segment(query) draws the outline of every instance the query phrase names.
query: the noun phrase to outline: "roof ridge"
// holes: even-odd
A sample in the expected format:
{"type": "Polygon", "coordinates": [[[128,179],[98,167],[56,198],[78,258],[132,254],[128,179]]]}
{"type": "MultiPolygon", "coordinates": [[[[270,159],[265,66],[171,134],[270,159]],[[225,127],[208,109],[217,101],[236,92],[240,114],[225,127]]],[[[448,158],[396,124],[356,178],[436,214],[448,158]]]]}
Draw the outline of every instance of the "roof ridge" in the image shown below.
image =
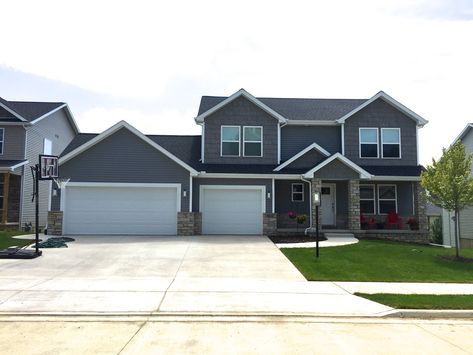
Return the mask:
{"type": "Polygon", "coordinates": [[[15,101],[7,100],[3,99],[7,102],[10,103],[19,103],[19,104],[23,103],[27,103],[42,104],[42,103],[47,104],[62,104],[60,105],[66,104],[65,102],[55,101],[15,101]]]}

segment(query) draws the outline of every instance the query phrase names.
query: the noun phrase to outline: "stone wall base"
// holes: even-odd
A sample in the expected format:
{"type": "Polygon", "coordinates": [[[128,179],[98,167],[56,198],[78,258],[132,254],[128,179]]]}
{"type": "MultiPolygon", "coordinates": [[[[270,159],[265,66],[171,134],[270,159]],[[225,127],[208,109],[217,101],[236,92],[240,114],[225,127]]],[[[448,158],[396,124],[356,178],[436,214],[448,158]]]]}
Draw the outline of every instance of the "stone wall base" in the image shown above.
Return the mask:
{"type": "Polygon", "coordinates": [[[356,237],[362,239],[379,239],[384,240],[404,242],[422,244],[430,244],[430,236],[428,231],[422,231],[400,230],[360,230],[358,231],[353,231],[356,237]]]}
{"type": "Polygon", "coordinates": [[[177,230],[177,234],[182,236],[201,235],[201,226],[202,222],[201,213],[197,212],[178,212],[177,230]]]}
{"type": "Polygon", "coordinates": [[[48,235],[61,236],[63,233],[63,212],[61,211],[48,211],[48,225],[47,229],[48,235]]]}
{"type": "Polygon", "coordinates": [[[263,216],[263,234],[265,235],[269,235],[274,234],[277,229],[277,225],[278,215],[275,213],[264,213],[263,216]]]}

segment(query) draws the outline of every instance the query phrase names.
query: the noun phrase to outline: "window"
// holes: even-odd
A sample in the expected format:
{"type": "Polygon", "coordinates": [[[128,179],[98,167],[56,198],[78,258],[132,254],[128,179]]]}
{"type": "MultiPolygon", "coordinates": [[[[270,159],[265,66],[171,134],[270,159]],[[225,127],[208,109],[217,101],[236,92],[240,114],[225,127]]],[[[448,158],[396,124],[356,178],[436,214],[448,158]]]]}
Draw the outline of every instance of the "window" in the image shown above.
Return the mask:
{"type": "Polygon", "coordinates": [[[379,214],[388,214],[392,212],[397,213],[397,194],[396,185],[378,185],[378,210],[379,214]]]}
{"type": "Polygon", "coordinates": [[[52,141],[46,138],[44,140],[43,150],[43,154],[48,155],[52,155],[52,141]]]}
{"type": "Polygon", "coordinates": [[[400,140],[400,128],[382,128],[381,131],[382,153],[382,158],[401,158],[400,140]]]}
{"type": "Polygon", "coordinates": [[[243,155],[247,157],[262,157],[262,127],[246,126],[245,125],[243,135],[243,155]]]}
{"type": "Polygon", "coordinates": [[[301,183],[293,183],[292,186],[291,191],[292,189],[292,199],[291,197],[292,202],[303,202],[304,200],[304,185],[301,183]]]}
{"type": "Polygon", "coordinates": [[[360,153],[360,158],[378,158],[378,128],[360,128],[359,131],[360,153]]]}
{"type": "Polygon", "coordinates": [[[240,156],[240,126],[221,126],[221,156],[240,156]]]}
{"type": "Polygon", "coordinates": [[[0,128],[0,154],[3,154],[4,140],[4,128],[0,128]]]}
{"type": "Polygon", "coordinates": [[[360,212],[363,214],[375,214],[375,190],[374,185],[360,185],[360,212]]]}
{"type": "Polygon", "coordinates": [[[3,173],[1,177],[0,175],[0,210],[4,209],[3,208],[4,194],[4,177],[3,173]]]}

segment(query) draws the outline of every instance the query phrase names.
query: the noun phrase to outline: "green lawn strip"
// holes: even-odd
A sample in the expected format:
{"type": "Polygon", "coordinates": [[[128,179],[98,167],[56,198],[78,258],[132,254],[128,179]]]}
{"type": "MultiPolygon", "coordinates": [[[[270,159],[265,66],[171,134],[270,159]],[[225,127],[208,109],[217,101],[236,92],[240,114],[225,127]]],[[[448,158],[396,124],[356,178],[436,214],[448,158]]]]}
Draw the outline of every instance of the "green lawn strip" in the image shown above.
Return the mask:
{"type": "Polygon", "coordinates": [[[19,246],[21,247],[32,243],[32,241],[30,240],[14,239],[13,236],[22,235],[26,234],[24,233],[26,232],[15,230],[8,230],[4,231],[0,231],[0,250],[5,249],[11,246],[19,246]]]}
{"type": "Polygon", "coordinates": [[[407,294],[375,294],[355,293],[355,295],[392,307],[398,309],[464,309],[473,310],[473,295],[435,295],[413,294],[405,295],[407,294]]]}
{"type": "MultiPolygon", "coordinates": [[[[320,258],[316,260],[314,248],[281,249],[286,256],[309,281],[345,281],[414,282],[447,282],[468,283],[473,282],[473,263],[460,262],[442,259],[441,256],[451,256],[455,253],[454,249],[449,249],[437,247],[375,240],[362,240],[358,243],[346,246],[321,248],[320,253],[320,258]]],[[[473,249],[463,249],[460,254],[465,257],[473,258],[473,249]]]]}

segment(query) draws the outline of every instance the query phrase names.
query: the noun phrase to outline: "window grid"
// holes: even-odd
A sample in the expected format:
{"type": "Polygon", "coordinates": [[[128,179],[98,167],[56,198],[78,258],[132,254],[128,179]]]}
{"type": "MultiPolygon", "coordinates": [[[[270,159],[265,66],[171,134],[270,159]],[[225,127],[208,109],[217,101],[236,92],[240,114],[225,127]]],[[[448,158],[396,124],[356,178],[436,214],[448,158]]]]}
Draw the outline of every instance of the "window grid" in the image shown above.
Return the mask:
{"type": "Polygon", "coordinates": [[[378,214],[381,215],[385,215],[392,211],[386,212],[381,212],[381,203],[384,202],[394,202],[395,206],[395,210],[392,212],[398,213],[397,196],[397,186],[394,184],[379,184],[378,186],[377,184],[378,202],[378,214]],[[384,187],[390,187],[394,188],[394,198],[381,198],[380,189],[384,187]]]}
{"type": "Polygon", "coordinates": [[[400,128],[381,128],[381,157],[384,159],[401,159],[401,132],[400,128]],[[384,154],[384,147],[385,143],[387,146],[387,144],[393,145],[397,144],[399,148],[399,155],[396,157],[385,157],[384,154]],[[392,130],[396,130],[398,133],[398,143],[386,143],[384,141],[384,135],[383,133],[387,131],[391,131],[392,130]]]}
{"type": "Polygon", "coordinates": [[[304,184],[300,183],[293,183],[291,186],[291,201],[294,202],[304,202],[304,184]]]}
{"type": "Polygon", "coordinates": [[[263,155],[263,127],[261,126],[244,126],[243,129],[243,156],[248,157],[262,157],[263,155]],[[260,145],[260,155],[246,155],[246,143],[259,143],[260,145]],[[246,128],[258,128],[260,131],[260,140],[247,140],[246,137],[246,128]]]}
{"type": "Polygon", "coordinates": [[[375,159],[379,158],[379,135],[378,128],[370,127],[361,127],[363,128],[359,128],[359,158],[370,159],[375,159]],[[372,142],[363,142],[362,139],[362,131],[366,131],[375,131],[376,133],[376,143],[372,142]],[[376,145],[376,156],[363,156],[362,153],[362,145],[376,145]]]}
{"type": "MultiPolygon", "coordinates": [[[[361,205],[361,201],[372,201],[373,208],[373,212],[366,212],[360,211],[360,212],[365,214],[372,215],[376,214],[376,205],[375,186],[373,185],[360,185],[360,191],[362,187],[363,188],[370,188],[372,192],[372,198],[362,198],[360,192],[360,205],[361,205]]],[[[360,207],[361,210],[361,206],[360,207]]]]}
{"type": "Polygon", "coordinates": [[[221,156],[224,157],[239,157],[241,154],[241,148],[240,150],[241,142],[241,130],[240,126],[221,126],[221,156]],[[224,155],[223,152],[223,147],[224,143],[238,143],[238,154],[236,155],[224,155]],[[225,140],[223,137],[223,132],[225,128],[238,128],[238,140],[225,140]]]}

